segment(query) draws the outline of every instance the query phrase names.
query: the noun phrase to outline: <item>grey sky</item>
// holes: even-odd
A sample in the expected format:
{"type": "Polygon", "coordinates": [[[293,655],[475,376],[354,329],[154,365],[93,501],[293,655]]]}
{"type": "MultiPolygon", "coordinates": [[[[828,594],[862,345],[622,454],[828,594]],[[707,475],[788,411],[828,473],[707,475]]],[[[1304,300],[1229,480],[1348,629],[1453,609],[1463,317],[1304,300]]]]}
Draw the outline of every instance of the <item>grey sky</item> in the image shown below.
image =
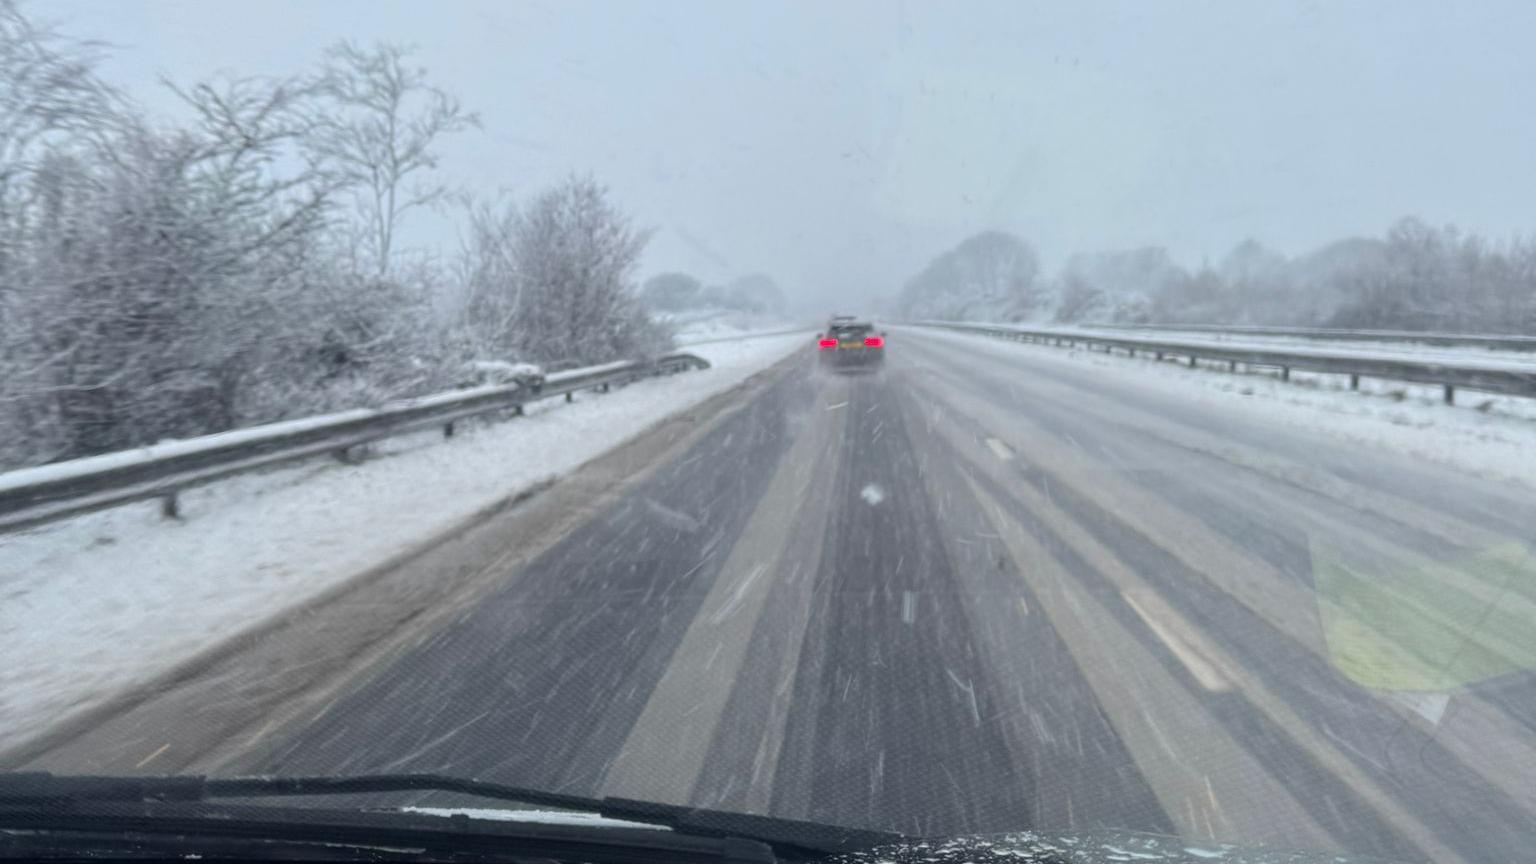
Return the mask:
{"type": "MultiPolygon", "coordinates": [[[[643,270],[684,269],[712,281],[756,270],[772,274],[794,295],[818,302],[888,292],[940,250],[976,230],[997,227],[1029,237],[1051,269],[1074,251],[1161,244],[1186,263],[1217,257],[1247,236],[1292,253],[1350,234],[1375,234],[1408,212],[1498,236],[1535,229],[1536,111],[1531,111],[1536,3],[1240,3],[798,3],[338,2],[334,0],[33,0],[31,14],[57,20],[70,35],[104,39],[121,46],[105,73],[158,110],[175,107],[153,84],[160,73],[186,82],[222,69],[251,74],[299,72],[336,38],[413,42],[434,78],[482,115],[485,128],[442,147],[448,176],[478,189],[526,192],[570,172],[592,172],[639,223],[657,228],[643,270]]],[[[425,216],[410,228],[417,243],[450,245],[454,237],[446,221],[425,216]]]]}

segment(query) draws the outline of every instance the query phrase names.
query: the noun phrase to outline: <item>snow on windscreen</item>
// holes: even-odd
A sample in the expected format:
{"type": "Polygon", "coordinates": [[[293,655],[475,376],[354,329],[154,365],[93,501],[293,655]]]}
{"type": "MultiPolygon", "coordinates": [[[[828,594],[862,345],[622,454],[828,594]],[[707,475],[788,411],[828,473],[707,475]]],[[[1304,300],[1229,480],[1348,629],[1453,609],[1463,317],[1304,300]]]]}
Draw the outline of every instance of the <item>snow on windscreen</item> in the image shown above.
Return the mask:
{"type": "Polygon", "coordinates": [[[521,810],[474,808],[451,808],[405,807],[401,811],[437,816],[449,816],[462,815],[476,820],[526,822],[553,825],[563,825],[600,828],[626,828],[665,831],[670,830],[663,826],[609,818],[594,814],[570,811],[544,810],[521,810]]]}

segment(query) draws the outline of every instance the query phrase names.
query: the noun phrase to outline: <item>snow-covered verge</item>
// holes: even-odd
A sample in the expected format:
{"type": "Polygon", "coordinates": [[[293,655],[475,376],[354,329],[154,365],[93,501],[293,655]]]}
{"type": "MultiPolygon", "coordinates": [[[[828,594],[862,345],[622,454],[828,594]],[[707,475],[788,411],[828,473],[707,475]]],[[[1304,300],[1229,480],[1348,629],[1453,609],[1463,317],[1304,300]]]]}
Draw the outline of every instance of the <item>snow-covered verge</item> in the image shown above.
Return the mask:
{"type": "Polygon", "coordinates": [[[1536,372],[1536,353],[1471,347],[1426,345],[1422,343],[1306,339],[1301,337],[1275,336],[1242,333],[1228,334],[1198,331],[1150,331],[1097,329],[1087,327],[966,322],[984,326],[1033,330],[1047,329],[1056,332],[1123,339],[1141,339],[1184,344],[1207,345],[1225,348],[1281,351],[1305,355],[1397,360],[1428,363],[1464,364],[1493,369],[1536,372]]]}
{"type": "Polygon", "coordinates": [[[776,333],[796,326],[796,322],[785,321],[781,316],[739,312],[726,311],[712,313],[698,317],[678,318],[673,320],[675,341],[682,350],[689,350],[692,345],[709,343],[732,338],[745,338],[767,333],[776,333]]]}
{"type": "Polygon", "coordinates": [[[434,430],[388,440],[361,466],[320,460],[266,473],[239,476],[182,495],[183,523],[164,521],[153,503],[124,506],[0,538],[0,695],[0,748],[19,743],[65,715],[79,711],[155,675],[223,637],[317,595],[341,580],[409,549],[490,504],[545,478],[568,471],[669,416],[743,381],[806,343],[808,333],[711,344],[694,349],[714,367],[634,384],[605,395],[581,394],[573,405],[551,398],[529,406],[528,416],[505,422],[471,424],[450,441],[434,430]]]}
{"type": "Polygon", "coordinates": [[[1362,379],[1359,392],[1350,392],[1346,376],[1293,372],[1288,384],[1270,372],[1229,374],[1224,364],[1190,369],[1181,364],[1001,340],[990,337],[923,328],[923,333],[936,339],[959,340],[979,350],[1028,354],[1031,362],[1054,363],[1078,369],[1099,369],[1121,383],[1134,375],[1135,386],[1177,400],[1245,414],[1261,422],[1283,424],[1413,456],[1492,479],[1513,481],[1536,489],[1536,400],[1459,391],[1457,406],[1443,405],[1440,387],[1362,379]]]}

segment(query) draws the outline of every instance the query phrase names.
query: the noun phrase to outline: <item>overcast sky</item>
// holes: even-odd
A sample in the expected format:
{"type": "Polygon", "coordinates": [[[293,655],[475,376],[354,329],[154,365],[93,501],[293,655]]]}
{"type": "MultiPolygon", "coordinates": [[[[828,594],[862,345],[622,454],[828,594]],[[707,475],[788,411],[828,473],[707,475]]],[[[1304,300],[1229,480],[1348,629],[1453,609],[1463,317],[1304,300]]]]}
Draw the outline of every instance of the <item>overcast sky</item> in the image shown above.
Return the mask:
{"type": "MultiPolygon", "coordinates": [[[[1186,264],[1217,258],[1248,236],[1291,254],[1351,234],[1378,234],[1404,213],[1499,236],[1536,229],[1535,3],[1408,2],[1210,3],[907,3],[573,2],[313,0],[34,0],[25,7],[74,36],[103,39],[119,47],[103,73],[158,111],[174,110],[155,79],[197,80],[222,69],[250,75],[295,73],[312,66],[324,46],[340,38],[412,42],[433,78],[483,117],[484,129],[442,145],[446,176],[477,189],[525,193],[574,171],[595,174],[638,222],[656,229],[642,272],[683,269],[711,281],[762,270],[796,296],[817,301],[889,292],[933,255],[972,232],[997,227],[1029,238],[1051,270],[1073,251],[1161,244],[1186,264]]],[[[422,218],[409,228],[417,244],[453,245],[447,220],[422,218]]]]}

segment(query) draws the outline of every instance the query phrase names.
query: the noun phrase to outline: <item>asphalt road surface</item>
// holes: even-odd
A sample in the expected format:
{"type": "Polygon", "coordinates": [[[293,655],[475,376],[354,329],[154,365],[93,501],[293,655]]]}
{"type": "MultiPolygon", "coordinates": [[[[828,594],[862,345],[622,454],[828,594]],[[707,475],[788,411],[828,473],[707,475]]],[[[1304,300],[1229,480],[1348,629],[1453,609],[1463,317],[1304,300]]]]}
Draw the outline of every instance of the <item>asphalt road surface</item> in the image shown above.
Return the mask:
{"type": "Polygon", "coordinates": [[[564,792],[651,799],[920,833],[1119,828],[1413,860],[1507,861],[1531,858],[1536,818],[1536,678],[1523,670],[1536,608],[1505,576],[1535,578],[1520,555],[1536,538],[1536,507],[1528,493],[1212,405],[1201,407],[1136,387],[1136,376],[1069,359],[1063,349],[1017,346],[970,337],[899,329],[890,336],[885,370],[843,377],[817,371],[812,347],[675,457],[531,561],[519,564],[470,609],[362,673],[322,709],[286,723],[224,766],[227,771],[303,774],[414,771],[463,775],[564,792]]]}

